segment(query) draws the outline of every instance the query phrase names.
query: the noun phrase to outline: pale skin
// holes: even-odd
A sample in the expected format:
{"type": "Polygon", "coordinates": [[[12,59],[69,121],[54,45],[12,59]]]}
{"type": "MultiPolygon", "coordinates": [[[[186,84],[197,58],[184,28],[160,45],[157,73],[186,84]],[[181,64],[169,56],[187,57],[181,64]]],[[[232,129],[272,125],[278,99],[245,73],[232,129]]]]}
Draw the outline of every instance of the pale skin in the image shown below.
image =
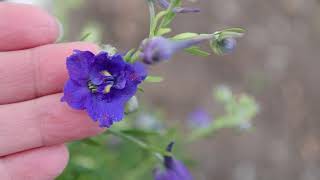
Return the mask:
{"type": "Polygon", "coordinates": [[[59,35],[59,27],[54,17],[51,16],[45,11],[33,6],[1,2],[0,5],[0,180],[48,180],[53,179],[61,173],[65,167],[68,161],[68,151],[63,143],[80,139],[101,133],[103,129],[99,128],[97,123],[92,122],[85,112],[73,110],[64,103],[60,102],[63,86],[68,77],[65,62],[67,56],[71,54],[73,49],[97,51],[98,47],[93,44],[81,42],[65,43],[58,44],[54,43],[59,35]]]}

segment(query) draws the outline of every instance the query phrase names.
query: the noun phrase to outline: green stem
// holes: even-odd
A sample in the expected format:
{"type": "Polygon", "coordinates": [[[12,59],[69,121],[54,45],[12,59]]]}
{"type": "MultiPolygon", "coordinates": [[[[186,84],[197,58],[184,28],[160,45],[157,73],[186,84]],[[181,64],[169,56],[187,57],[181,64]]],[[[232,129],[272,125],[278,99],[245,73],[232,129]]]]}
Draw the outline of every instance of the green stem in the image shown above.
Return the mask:
{"type": "Polygon", "coordinates": [[[132,136],[129,136],[119,131],[114,130],[111,128],[107,130],[107,132],[115,136],[119,137],[128,141],[132,142],[137,145],[143,149],[147,149],[148,147],[148,145],[136,138],[132,136]]]}
{"type": "Polygon", "coordinates": [[[154,1],[152,0],[147,0],[148,5],[149,9],[150,17],[150,27],[149,38],[153,37],[154,35],[153,29],[155,16],[155,12],[154,1]]]}
{"type": "MultiPolygon", "coordinates": [[[[141,148],[148,151],[155,153],[156,157],[158,158],[160,157],[156,154],[161,154],[163,156],[172,156],[172,153],[166,151],[153,146],[147,144],[139,139],[136,138],[130,135],[128,135],[120,131],[115,130],[111,128],[107,130],[107,133],[109,133],[113,135],[135,144],[141,148]]],[[[160,160],[162,160],[161,158],[160,160]]]]}
{"type": "MultiPolygon", "coordinates": [[[[162,20],[160,24],[158,29],[165,28],[165,26],[169,25],[173,19],[170,20],[170,22],[166,22],[168,21],[168,17],[169,19],[171,15],[172,17],[172,15],[169,14],[171,13],[175,14],[173,12],[173,10],[176,4],[176,1],[174,0],[172,1],[170,1],[170,6],[167,8],[165,16],[162,20]]],[[[175,16],[174,14],[173,17],[174,16],[175,16]]]]}

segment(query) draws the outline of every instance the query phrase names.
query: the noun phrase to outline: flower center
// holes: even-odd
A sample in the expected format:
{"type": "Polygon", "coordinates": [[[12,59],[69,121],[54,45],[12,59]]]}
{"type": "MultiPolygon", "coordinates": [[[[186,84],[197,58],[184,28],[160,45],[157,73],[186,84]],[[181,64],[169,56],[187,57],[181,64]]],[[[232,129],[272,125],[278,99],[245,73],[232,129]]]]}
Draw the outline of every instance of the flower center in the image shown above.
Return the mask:
{"type": "Polygon", "coordinates": [[[108,71],[105,70],[100,72],[101,76],[102,74],[102,83],[100,84],[95,84],[91,81],[88,82],[88,87],[91,92],[94,93],[108,94],[111,90],[113,88],[118,89],[122,89],[125,87],[126,83],[126,79],[124,73],[122,72],[117,75],[111,75],[108,71]]]}
{"type": "Polygon", "coordinates": [[[87,85],[89,89],[92,93],[96,93],[97,91],[97,87],[98,86],[94,85],[90,80],[87,85]]]}

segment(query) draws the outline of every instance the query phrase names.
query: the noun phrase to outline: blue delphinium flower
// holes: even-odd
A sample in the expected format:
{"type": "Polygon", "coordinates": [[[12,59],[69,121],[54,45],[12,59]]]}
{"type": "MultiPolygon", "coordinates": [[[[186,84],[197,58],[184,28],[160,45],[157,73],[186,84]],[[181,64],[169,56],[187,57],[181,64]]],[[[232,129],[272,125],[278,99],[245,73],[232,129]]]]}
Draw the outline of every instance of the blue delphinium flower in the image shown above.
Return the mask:
{"type": "Polygon", "coordinates": [[[144,63],[149,64],[154,64],[165,60],[169,60],[172,57],[174,53],[180,50],[190,47],[203,41],[205,39],[199,39],[179,40],[172,40],[159,36],[158,37],[154,37],[143,42],[141,48],[142,50],[141,57],[144,63]]]}
{"type": "Polygon", "coordinates": [[[209,113],[202,108],[197,108],[189,114],[188,120],[188,124],[190,127],[191,128],[203,128],[208,126],[212,121],[212,119],[209,113]]]}
{"type": "Polygon", "coordinates": [[[101,127],[110,127],[115,122],[122,120],[124,116],[124,110],[126,102],[137,92],[137,86],[144,80],[147,75],[146,69],[142,63],[137,62],[133,64],[126,63],[123,59],[121,55],[117,54],[110,57],[107,52],[102,52],[96,55],[88,51],[83,51],[75,50],[71,56],[67,58],[67,67],[69,75],[69,79],[66,83],[64,89],[64,95],[62,100],[68,103],[72,108],[80,110],[86,110],[89,115],[94,121],[98,121],[101,127]]]}
{"type": "MultiPolygon", "coordinates": [[[[195,13],[200,12],[200,9],[196,8],[182,7],[177,7],[173,9],[173,12],[178,13],[195,13]]],[[[169,8],[170,4],[167,0],[158,0],[159,3],[161,7],[165,9],[169,8]]]]}
{"type": "MultiPolygon", "coordinates": [[[[157,168],[154,172],[154,180],[191,180],[193,179],[192,176],[189,171],[183,163],[170,156],[165,156],[164,159],[164,165],[165,169],[164,170],[158,169],[157,168]]],[[[167,148],[167,151],[171,153],[174,143],[170,143],[167,148]]]]}

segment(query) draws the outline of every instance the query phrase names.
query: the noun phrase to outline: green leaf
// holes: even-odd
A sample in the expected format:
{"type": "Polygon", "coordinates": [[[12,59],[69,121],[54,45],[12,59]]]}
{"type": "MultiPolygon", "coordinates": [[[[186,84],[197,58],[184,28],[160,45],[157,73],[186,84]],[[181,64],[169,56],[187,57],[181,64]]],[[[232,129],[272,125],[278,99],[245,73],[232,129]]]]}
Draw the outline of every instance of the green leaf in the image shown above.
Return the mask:
{"type": "Polygon", "coordinates": [[[207,52],[202,50],[197,46],[192,46],[190,47],[185,49],[185,51],[191,54],[196,56],[200,56],[205,57],[210,55],[211,54],[207,52]]]}
{"type": "Polygon", "coordinates": [[[214,88],[213,95],[214,99],[218,101],[218,102],[225,103],[226,103],[232,100],[233,96],[231,89],[229,87],[225,86],[221,85],[223,86],[220,86],[215,89],[214,88]]]}
{"type": "Polygon", "coordinates": [[[87,38],[93,33],[89,32],[87,33],[85,33],[80,39],[80,41],[84,41],[88,39],[87,38]]]}
{"type": "Polygon", "coordinates": [[[83,35],[81,38],[82,41],[91,42],[100,44],[102,37],[102,29],[100,25],[96,23],[92,22],[88,22],[84,27],[80,34],[83,35]]]}
{"type": "Polygon", "coordinates": [[[171,22],[172,22],[176,15],[176,13],[175,13],[171,11],[172,12],[168,12],[166,16],[164,17],[160,27],[162,28],[165,27],[169,26],[171,22]]]}
{"type": "Polygon", "coordinates": [[[139,60],[141,52],[140,51],[136,51],[132,56],[130,62],[131,63],[133,63],[137,61],[138,60],[139,60]]]}
{"type": "Polygon", "coordinates": [[[166,11],[162,11],[158,13],[155,17],[153,21],[153,24],[151,26],[151,34],[152,36],[157,35],[160,33],[158,32],[161,28],[158,30],[157,29],[159,22],[168,12],[166,11]]]}
{"type": "Polygon", "coordinates": [[[181,6],[182,0],[171,0],[171,3],[169,8],[171,11],[175,8],[181,6]]]}
{"type": "Polygon", "coordinates": [[[149,9],[150,25],[149,36],[150,38],[154,36],[154,28],[156,27],[153,27],[157,24],[154,23],[155,16],[155,12],[154,1],[152,0],[147,0],[148,5],[149,9]]]}
{"type": "Polygon", "coordinates": [[[184,40],[193,38],[199,36],[199,34],[190,32],[185,32],[187,33],[182,33],[175,36],[170,39],[174,40],[184,40]]]}
{"type": "Polygon", "coordinates": [[[135,49],[132,49],[128,51],[124,57],[124,59],[126,62],[130,62],[131,58],[133,55],[135,51],[135,49]]]}
{"type": "Polygon", "coordinates": [[[101,46],[102,50],[106,51],[109,55],[113,55],[117,53],[117,49],[111,45],[109,44],[102,44],[101,46]]]}
{"type": "Polygon", "coordinates": [[[138,91],[144,93],[144,89],[142,87],[138,87],[138,91]]]}
{"type": "Polygon", "coordinates": [[[154,83],[158,83],[163,81],[163,78],[159,76],[147,76],[145,80],[145,82],[154,83]]]}
{"type": "Polygon", "coordinates": [[[218,41],[216,40],[211,40],[210,42],[210,46],[214,53],[218,55],[223,55],[224,54],[223,51],[218,43],[218,41]]]}
{"type": "Polygon", "coordinates": [[[181,0],[171,0],[171,2],[169,8],[168,7],[167,12],[162,21],[160,25],[160,28],[166,27],[172,22],[176,15],[177,14],[173,12],[173,9],[180,6],[181,4],[181,0]]]}
{"type": "Polygon", "coordinates": [[[169,12],[165,11],[161,11],[155,16],[154,23],[156,24],[169,12]]]}
{"type": "Polygon", "coordinates": [[[171,28],[160,28],[157,33],[156,36],[162,36],[163,35],[171,32],[171,28]]]}
{"type": "Polygon", "coordinates": [[[235,38],[239,38],[243,36],[246,31],[242,28],[230,28],[220,31],[214,33],[216,37],[216,39],[220,40],[226,38],[231,38],[229,37],[235,38]]]}
{"type": "Polygon", "coordinates": [[[229,28],[222,31],[226,31],[231,32],[242,34],[246,32],[246,30],[242,28],[229,28]]]}

